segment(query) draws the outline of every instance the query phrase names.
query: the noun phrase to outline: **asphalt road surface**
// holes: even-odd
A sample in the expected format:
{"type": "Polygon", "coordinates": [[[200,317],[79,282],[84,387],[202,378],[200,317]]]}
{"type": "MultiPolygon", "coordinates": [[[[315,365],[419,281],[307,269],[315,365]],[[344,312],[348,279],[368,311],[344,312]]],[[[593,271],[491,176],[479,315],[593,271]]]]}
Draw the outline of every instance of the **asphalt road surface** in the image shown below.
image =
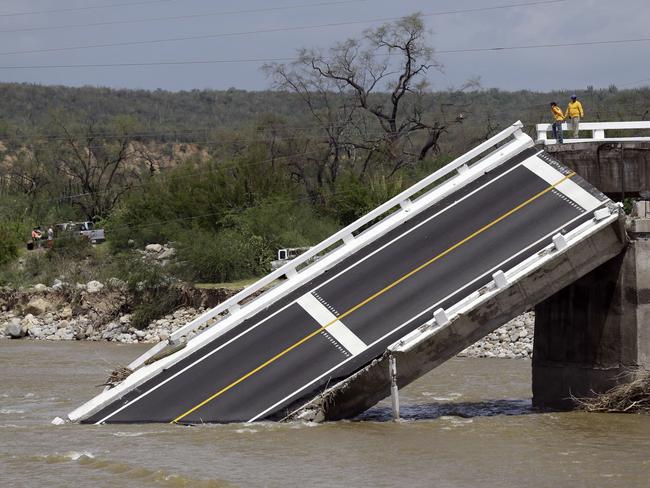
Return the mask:
{"type": "Polygon", "coordinates": [[[328,384],[351,374],[385,351],[386,347],[431,318],[434,309],[450,306],[488,282],[495,270],[508,269],[550,243],[553,235],[566,231],[593,217],[593,211],[608,200],[579,177],[535,149],[529,149],[406,222],[313,280],[158,375],[84,421],[88,423],[153,422],[189,423],[251,421],[282,417],[297,405],[322,391],[328,384]]]}

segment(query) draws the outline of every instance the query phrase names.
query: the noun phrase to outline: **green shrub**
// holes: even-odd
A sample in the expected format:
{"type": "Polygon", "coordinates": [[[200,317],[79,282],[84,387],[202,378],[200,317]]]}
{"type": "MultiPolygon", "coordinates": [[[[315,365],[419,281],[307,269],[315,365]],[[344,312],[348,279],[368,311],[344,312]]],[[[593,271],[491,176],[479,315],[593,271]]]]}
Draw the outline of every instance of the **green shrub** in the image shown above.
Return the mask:
{"type": "Polygon", "coordinates": [[[87,238],[70,233],[68,234],[64,234],[60,237],[54,240],[53,248],[48,251],[47,256],[50,261],[65,259],[79,260],[84,259],[93,255],[93,249],[92,245],[87,238]]]}
{"type": "Polygon", "coordinates": [[[0,222],[0,266],[3,266],[17,258],[18,254],[18,246],[19,240],[16,234],[16,227],[6,222],[0,222]]]}
{"type": "Polygon", "coordinates": [[[194,228],[181,237],[176,241],[179,261],[178,268],[184,278],[194,281],[225,282],[265,274],[269,269],[268,265],[274,254],[262,237],[244,233],[236,229],[227,229],[217,233],[209,230],[194,228]]]}
{"type": "Polygon", "coordinates": [[[140,256],[129,254],[115,256],[111,268],[112,273],[125,281],[131,302],[130,306],[132,314],[132,326],[139,329],[146,328],[150,322],[171,312],[181,305],[182,295],[176,282],[162,266],[140,256]]]}
{"type": "Polygon", "coordinates": [[[181,292],[176,288],[163,288],[145,293],[146,297],[140,296],[137,302],[133,304],[132,311],[131,325],[137,329],[145,329],[151,322],[172,312],[181,305],[181,292]]]}

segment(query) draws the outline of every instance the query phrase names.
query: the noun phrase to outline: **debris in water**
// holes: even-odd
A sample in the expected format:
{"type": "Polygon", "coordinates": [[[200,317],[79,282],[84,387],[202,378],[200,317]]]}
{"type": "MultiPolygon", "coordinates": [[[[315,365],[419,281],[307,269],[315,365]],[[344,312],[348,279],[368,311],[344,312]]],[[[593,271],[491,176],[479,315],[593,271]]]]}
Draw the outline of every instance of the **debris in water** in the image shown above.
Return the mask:
{"type": "Polygon", "coordinates": [[[598,394],[592,398],[572,398],[577,405],[579,409],[591,412],[632,413],[641,413],[650,414],[650,371],[640,368],[640,369],[629,371],[631,381],[623,384],[618,385],[604,393],[598,394]]]}
{"type": "Polygon", "coordinates": [[[113,388],[126,379],[133,371],[126,367],[120,367],[111,372],[109,377],[106,382],[96,386],[108,386],[109,388],[113,388]]]}

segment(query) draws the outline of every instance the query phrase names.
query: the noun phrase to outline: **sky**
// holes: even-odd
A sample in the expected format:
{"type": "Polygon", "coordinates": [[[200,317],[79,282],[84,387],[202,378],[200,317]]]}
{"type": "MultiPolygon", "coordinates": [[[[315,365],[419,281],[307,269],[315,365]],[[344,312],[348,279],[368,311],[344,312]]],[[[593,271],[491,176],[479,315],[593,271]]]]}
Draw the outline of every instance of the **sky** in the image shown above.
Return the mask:
{"type": "Polygon", "coordinates": [[[442,71],[430,71],[428,77],[432,89],[455,89],[467,80],[480,77],[482,87],[509,90],[577,90],[592,86],[603,89],[615,83],[620,89],[650,85],[650,6],[647,0],[439,0],[214,0],[4,0],[0,5],[0,81],[78,86],[89,85],[117,88],[178,90],[236,88],[246,90],[265,90],[272,85],[260,68],[265,60],[291,59],[300,47],[325,49],[346,39],[360,37],[364,30],[415,12],[423,12],[428,31],[428,44],[438,52],[436,58],[443,66],[442,71]],[[586,43],[647,38],[643,41],[546,48],[461,52],[449,51],[550,44],[586,43]],[[141,65],[145,63],[186,62],[191,61],[233,61],[237,62],[170,65],[141,65]],[[127,63],[135,66],[69,66],[74,65],[111,65],[127,63]]]}

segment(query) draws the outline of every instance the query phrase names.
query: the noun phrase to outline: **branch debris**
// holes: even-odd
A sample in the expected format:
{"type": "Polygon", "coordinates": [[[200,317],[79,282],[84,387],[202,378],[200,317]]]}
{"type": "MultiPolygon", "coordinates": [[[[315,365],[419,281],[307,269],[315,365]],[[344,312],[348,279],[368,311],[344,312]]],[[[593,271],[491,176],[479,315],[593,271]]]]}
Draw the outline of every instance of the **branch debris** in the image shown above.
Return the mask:
{"type": "Polygon", "coordinates": [[[642,368],[627,371],[625,376],[629,375],[630,382],[618,385],[606,392],[595,396],[591,398],[577,398],[572,396],[572,400],[575,402],[579,409],[589,412],[624,413],[633,413],[650,414],[650,371],[642,368]]]}

